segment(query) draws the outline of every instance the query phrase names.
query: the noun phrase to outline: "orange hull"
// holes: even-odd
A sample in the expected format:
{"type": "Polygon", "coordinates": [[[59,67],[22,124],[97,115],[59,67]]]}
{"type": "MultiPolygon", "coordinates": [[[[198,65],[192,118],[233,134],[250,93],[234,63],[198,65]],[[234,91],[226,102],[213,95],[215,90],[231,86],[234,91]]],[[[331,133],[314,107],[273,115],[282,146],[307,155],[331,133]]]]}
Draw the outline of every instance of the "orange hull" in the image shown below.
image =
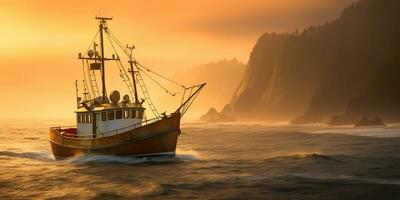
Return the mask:
{"type": "MultiPolygon", "coordinates": [[[[178,137],[180,134],[180,114],[176,114],[150,124],[144,125],[134,129],[114,135],[106,137],[92,138],[76,138],[63,136],[62,132],[68,129],[56,128],[51,128],[49,132],[49,139],[54,157],[57,159],[62,159],[70,157],[80,156],[86,154],[94,153],[98,154],[122,156],[142,156],[165,155],[165,154],[174,155],[175,153],[178,137]]],[[[71,127],[67,130],[71,131],[71,127]]]]}

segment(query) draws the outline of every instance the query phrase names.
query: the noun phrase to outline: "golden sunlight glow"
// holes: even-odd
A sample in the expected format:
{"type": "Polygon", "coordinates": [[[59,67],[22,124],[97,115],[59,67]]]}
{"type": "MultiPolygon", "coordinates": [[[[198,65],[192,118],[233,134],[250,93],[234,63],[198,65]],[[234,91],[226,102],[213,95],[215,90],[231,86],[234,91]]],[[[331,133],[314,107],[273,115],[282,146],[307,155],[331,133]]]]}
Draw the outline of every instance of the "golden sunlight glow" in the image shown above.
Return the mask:
{"type": "Polygon", "coordinates": [[[78,53],[85,50],[96,32],[97,26],[94,15],[114,16],[109,26],[122,42],[136,45],[135,55],[137,59],[161,73],[172,75],[181,69],[186,69],[196,65],[228,58],[236,58],[245,64],[252,48],[258,37],[265,32],[281,32],[292,31],[339,17],[341,9],[355,0],[322,1],[318,0],[303,1],[295,0],[259,0],[245,1],[233,0],[214,1],[210,0],[202,1],[165,0],[133,1],[126,0],[116,1],[81,1],[75,0],[63,1],[41,0],[34,1],[26,0],[15,1],[11,0],[3,0],[0,4],[0,89],[3,98],[0,107],[2,111],[0,118],[17,117],[71,117],[75,106],[74,81],[81,78],[81,64],[76,58],[78,53]]]}

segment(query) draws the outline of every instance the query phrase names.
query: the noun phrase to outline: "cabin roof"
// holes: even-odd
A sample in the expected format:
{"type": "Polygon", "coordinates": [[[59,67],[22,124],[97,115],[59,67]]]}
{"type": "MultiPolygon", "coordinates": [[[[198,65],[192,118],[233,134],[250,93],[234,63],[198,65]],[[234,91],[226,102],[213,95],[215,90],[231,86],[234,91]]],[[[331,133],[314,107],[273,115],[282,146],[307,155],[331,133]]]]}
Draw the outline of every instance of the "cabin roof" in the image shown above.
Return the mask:
{"type": "MultiPolygon", "coordinates": [[[[112,103],[108,103],[106,104],[102,104],[98,106],[97,106],[92,110],[90,111],[94,112],[98,111],[98,112],[102,111],[120,109],[137,109],[142,110],[146,109],[141,105],[140,104],[128,103],[115,103],[117,104],[112,103]]],[[[78,113],[85,112],[91,112],[88,110],[84,107],[80,107],[74,112],[78,113]]]]}

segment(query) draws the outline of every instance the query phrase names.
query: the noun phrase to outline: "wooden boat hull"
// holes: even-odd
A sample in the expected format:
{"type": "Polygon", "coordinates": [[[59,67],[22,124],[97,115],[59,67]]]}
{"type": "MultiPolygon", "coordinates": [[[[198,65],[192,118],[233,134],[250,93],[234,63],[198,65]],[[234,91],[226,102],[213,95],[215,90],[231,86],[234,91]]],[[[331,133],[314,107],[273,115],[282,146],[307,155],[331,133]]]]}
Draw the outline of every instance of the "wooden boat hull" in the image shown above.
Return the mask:
{"type": "Polygon", "coordinates": [[[54,157],[57,159],[62,159],[79,156],[92,153],[99,154],[121,156],[143,156],[168,155],[174,155],[175,153],[178,137],[180,134],[180,114],[175,114],[171,116],[147,125],[144,125],[134,129],[114,135],[106,137],[92,138],[88,139],[65,137],[61,134],[64,129],[58,128],[51,128],[49,132],[49,139],[54,157]]]}

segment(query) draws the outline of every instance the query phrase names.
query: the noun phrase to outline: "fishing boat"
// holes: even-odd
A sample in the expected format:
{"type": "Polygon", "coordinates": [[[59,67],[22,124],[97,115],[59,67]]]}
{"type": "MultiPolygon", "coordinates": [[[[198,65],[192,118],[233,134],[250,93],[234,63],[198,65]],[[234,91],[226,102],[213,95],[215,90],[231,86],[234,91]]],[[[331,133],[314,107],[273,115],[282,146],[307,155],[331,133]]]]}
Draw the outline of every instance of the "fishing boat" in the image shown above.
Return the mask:
{"type": "Polygon", "coordinates": [[[113,18],[109,17],[96,17],[98,24],[98,31],[85,53],[79,53],[78,57],[82,62],[84,80],[82,80],[83,90],[81,95],[77,80],[75,81],[76,93],[76,126],[70,127],[65,126],[51,127],[49,131],[49,140],[53,154],[56,159],[62,159],[90,154],[99,154],[121,156],[146,156],[175,155],[178,138],[181,133],[180,126],[181,119],[206,84],[204,83],[188,87],[183,85],[144,66],[135,59],[133,55],[134,45],[123,45],[109,28],[108,23],[113,18]],[[172,92],[161,84],[155,77],[167,81],[180,87],[182,96],[176,110],[169,113],[165,112],[160,114],[152,100],[144,80],[143,75],[147,76],[168,94],[174,96],[178,93],[172,92]],[[106,75],[106,65],[111,66],[113,61],[128,92],[123,97],[117,89],[107,94],[106,75]],[[107,57],[105,43],[106,38],[108,42],[108,49],[112,49],[112,55],[107,57]],[[146,107],[150,110],[153,117],[149,117],[146,107]],[[140,101],[138,90],[142,91],[140,101]],[[98,83],[101,78],[101,89],[98,83]]]}

